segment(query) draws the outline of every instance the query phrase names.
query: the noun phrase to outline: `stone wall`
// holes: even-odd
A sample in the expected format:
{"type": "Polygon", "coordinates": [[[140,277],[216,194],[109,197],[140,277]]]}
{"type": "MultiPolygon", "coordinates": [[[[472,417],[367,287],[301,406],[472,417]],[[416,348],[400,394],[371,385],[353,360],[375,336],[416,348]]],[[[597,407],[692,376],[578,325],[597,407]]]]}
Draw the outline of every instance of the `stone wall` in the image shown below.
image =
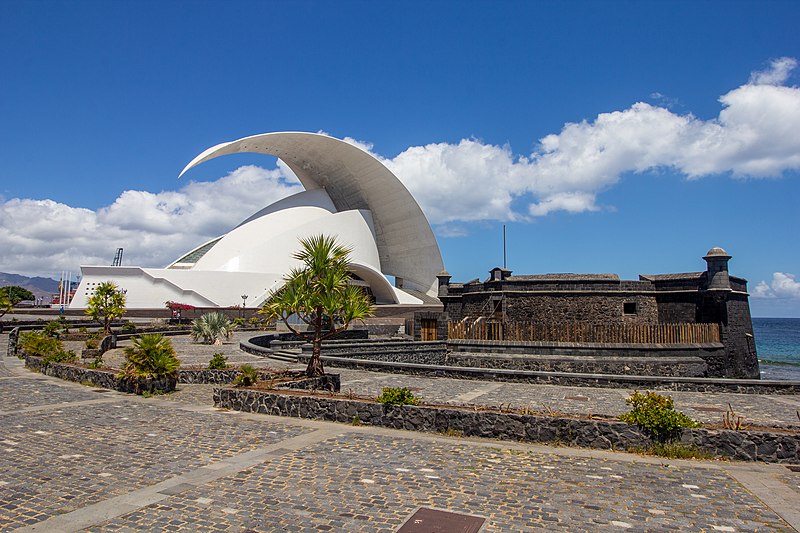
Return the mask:
{"type": "MultiPolygon", "coordinates": [[[[399,340],[386,340],[382,341],[340,342],[323,343],[323,355],[330,357],[349,358],[378,361],[399,361],[411,363],[432,364],[447,364],[447,349],[445,341],[418,342],[399,340]]],[[[306,362],[310,359],[312,351],[311,345],[305,343],[300,360],[306,362]]]]}
{"type": "Polygon", "coordinates": [[[81,383],[88,383],[94,386],[115,390],[122,392],[140,394],[144,392],[171,392],[175,390],[177,382],[175,377],[129,379],[118,377],[116,372],[107,370],[92,369],[64,363],[50,363],[44,366],[43,359],[38,357],[25,356],[25,366],[43,374],[66,380],[81,383]]]}
{"type": "MultiPolygon", "coordinates": [[[[178,383],[193,384],[229,384],[233,382],[240,373],[238,369],[179,369],[178,383]]],[[[259,371],[259,380],[266,381],[273,379],[274,373],[259,371]]]]}
{"type": "Polygon", "coordinates": [[[663,293],[657,294],[656,298],[658,310],[658,321],[661,323],[690,323],[705,322],[702,320],[698,319],[699,296],[697,292],[677,292],[675,293],[663,293]]]}
{"type": "MultiPolygon", "coordinates": [[[[349,423],[357,419],[362,424],[399,429],[450,434],[457,433],[466,436],[530,442],[550,442],[583,447],[620,450],[647,447],[654,442],[648,434],[636,426],[614,420],[596,420],[516,414],[422,406],[386,406],[372,402],[317,396],[289,396],[276,393],[243,389],[215,388],[214,403],[217,407],[248,412],[349,423]]],[[[681,442],[695,445],[704,451],[737,459],[778,463],[800,463],[800,437],[796,434],[744,431],[687,429],[681,431],[679,438],[681,442]]]]}
{"type": "MultiPolygon", "coordinates": [[[[249,343],[258,346],[266,348],[272,347],[272,343],[276,341],[290,343],[302,343],[309,342],[304,338],[296,335],[290,332],[278,333],[259,335],[248,339],[249,343]]],[[[348,329],[334,336],[330,341],[341,340],[346,340],[367,339],[369,336],[369,331],[361,329],[348,329]]]]}
{"type": "MultiPolygon", "coordinates": [[[[55,321],[66,326],[70,329],[77,329],[81,327],[94,328],[100,328],[101,326],[97,321],[91,320],[67,320],[61,321],[57,315],[47,319],[27,320],[0,320],[0,334],[13,328],[17,327],[24,331],[40,329],[44,328],[47,323],[55,321]]],[[[116,320],[112,322],[112,327],[121,327],[127,322],[120,320],[116,320]]],[[[25,310],[26,315],[29,310],[25,310]]]]}
{"type": "Polygon", "coordinates": [[[721,330],[722,339],[726,347],[727,359],[731,368],[727,375],[731,377],[737,377],[756,378],[760,375],[749,305],[747,295],[740,293],[733,293],[725,302],[727,319],[721,330]]]}
{"type": "Polygon", "coordinates": [[[491,353],[500,354],[513,354],[607,356],[611,355],[637,357],[670,357],[693,356],[705,358],[724,355],[724,346],[720,343],[690,344],[640,344],[618,343],[594,343],[527,341],[465,340],[459,339],[447,340],[447,346],[450,351],[491,353]]]}
{"type": "Polygon", "coordinates": [[[451,352],[448,356],[448,364],[455,366],[550,372],[598,374],[640,375],[644,376],[697,377],[705,376],[708,366],[700,357],[640,357],[590,356],[540,356],[528,355],[522,356],[451,352]]]}
{"type": "Polygon", "coordinates": [[[544,321],[561,323],[580,322],[590,324],[632,323],[637,324],[658,324],[658,309],[654,294],[614,294],[610,293],[544,294],[506,293],[504,302],[507,319],[511,321],[530,321],[534,316],[544,321]],[[636,303],[636,314],[623,314],[624,303],[636,303]]]}
{"type": "Polygon", "coordinates": [[[550,372],[419,364],[412,363],[377,361],[337,357],[329,357],[322,354],[321,359],[326,367],[347,368],[433,377],[447,377],[459,379],[468,379],[576,386],[674,391],[718,392],[731,392],[749,394],[784,394],[793,395],[800,394],[800,381],[779,381],[686,377],[674,377],[556,372],[550,372]]]}
{"type": "Polygon", "coordinates": [[[666,344],[588,343],[458,340],[448,340],[449,353],[448,364],[489,368],[507,368],[511,369],[566,372],[612,374],[632,374],[652,376],[679,376],[702,377],[712,375],[709,368],[717,368],[725,362],[727,356],[724,345],[720,343],[694,344],[666,344]],[[493,358],[466,357],[458,354],[463,352],[477,354],[494,354],[493,358]]]}
{"type": "Polygon", "coordinates": [[[14,328],[8,333],[7,357],[16,357],[18,353],[18,349],[19,335],[20,331],[19,328],[14,328]]]}
{"type": "MultiPolygon", "coordinates": [[[[80,366],[62,363],[51,363],[45,366],[41,357],[25,356],[25,365],[32,370],[57,378],[80,383],[89,383],[95,386],[128,393],[155,392],[173,392],[177,383],[190,384],[231,384],[240,373],[238,369],[180,369],[177,378],[146,379],[137,381],[120,378],[114,370],[91,369],[80,366]]],[[[339,374],[329,374],[316,378],[306,378],[304,371],[286,371],[276,372],[258,371],[258,381],[267,382],[281,380],[274,386],[283,388],[313,390],[327,390],[339,392],[341,383],[339,374]]]]}

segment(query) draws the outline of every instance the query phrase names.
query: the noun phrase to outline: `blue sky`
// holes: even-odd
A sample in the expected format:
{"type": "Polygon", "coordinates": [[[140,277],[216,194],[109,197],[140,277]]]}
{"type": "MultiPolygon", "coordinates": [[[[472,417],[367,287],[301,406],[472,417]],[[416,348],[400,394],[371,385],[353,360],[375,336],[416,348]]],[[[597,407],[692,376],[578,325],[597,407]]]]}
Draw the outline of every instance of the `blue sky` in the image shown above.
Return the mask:
{"type": "Polygon", "coordinates": [[[434,226],[448,271],[459,281],[482,276],[502,261],[502,224],[508,224],[509,267],[517,273],[613,272],[630,279],[641,273],[703,270],[702,255],[712,246],[723,246],[732,255],[731,272],[748,279],[755,316],[800,316],[800,250],[797,245],[800,151],[798,2],[0,2],[0,271],[52,276],[83,264],[109,264],[118,245],[126,248],[126,263],[157,267],[234,225],[265,204],[298,189],[273,158],[254,155],[229,156],[205,163],[178,181],[177,174],[196,154],[217,143],[267,131],[321,131],[360,143],[385,161],[417,198],[434,226]]]}

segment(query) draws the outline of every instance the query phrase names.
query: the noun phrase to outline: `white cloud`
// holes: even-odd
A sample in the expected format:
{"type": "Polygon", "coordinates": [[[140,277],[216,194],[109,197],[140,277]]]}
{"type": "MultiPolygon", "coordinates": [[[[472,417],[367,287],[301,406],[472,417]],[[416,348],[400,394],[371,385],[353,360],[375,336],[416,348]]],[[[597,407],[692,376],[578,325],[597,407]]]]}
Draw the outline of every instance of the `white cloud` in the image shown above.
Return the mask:
{"type": "Polygon", "coordinates": [[[794,299],[800,299],[800,282],[796,281],[795,275],[788,273],[774,272],[771,284],[763,280],[757,285],[753,291],[752,296],[756,298],[771,298],[794,299]]]}
{"type": "Polygon", "coordinates": [[[469,235],[469,230],[466,226],[459,224],[442,224],[440,225],[434,226],[434,230],[437,235],[441,237],[445,237],[449,238],[456,237],[464,237],[469,235]]]}
{"type": "MultiPolygon", "coordinates": [[[[531,216],[543,216],[558,210],[574,213],[598,210],[597,195],[616,184],[622,175],[668,169],[692,179],[727,173],[740,178],[778,177],[786,172],[800,169],[800,136],[795,134],[800,118],[800,88],[781,85],[798,63],[793,58],[780,58],[772,62],[768,70],[752,73],[750,82],[719,97],[722,108],[717,118],[702,121],[691,114],[678,114],[665,107],[639,102],[623,110],[599,114],[594,120],[566,124],[560,132],[542,137],[535,151],[527,155],[515,156],[509,147],[487,144],[475,139],[465,139],[456,144],[440,143],[411,147],[392,159],[382,159],[416,197],[432,223],[484,220],[523,220],[531,216]]],[[[370,144],[349,139],[354,144],[368,151],[373,148],[370,144]]],[[[662,93],[652,93],[651,97],[667,102],[662,93]]]]}
{"type": "Polygon", "coordinates": [[[751,292],[751,296],[755,298],[776,298],[769,285],[769,284],[762,280],[757,284],[751,292]]]}
{"type": "Polygon", "coordinates": [[[124,191],[112,205],[94,211],[73,207],[49,200],[13,199],[0,203],[0,249],[2,253],[1,271],[48,276],[64,270],[76,271],[80,264],[110,264],[117,247],[124,247],[124,263],[157,267],[164,266],[194,246],[226,232],[255,211],[281,198],[302,190],[295,177],[286,175],[281,169],[267,170],[253,166],[244,166],[213,182],[204,183],[190,182],[179,190],[154,193],[143,191],[124,191]]]}
{"type": "Polygon", "coordinates": [[[753,85],[764,85],[762,84],[774,85],[783,84],[788,78],[791,72],[797,65],[797,60],[789,57],[781,57],[770,62],[770,67],[763,71],[758,71],[751,73],[749,83],[753,85]]]}
{"type": "Polygon", "coordinates": [[[554,211],[561,210],[573,213],[585,211],[596,211],[600,209],[594,203],[595,199],[594,195],[586,193],[574,192],[566,192],[564,193],[557,193],[549,196],[545,199],[538,203],[530,204],[529,209],[530,213],[535,216],[544,216],[554,211]]]}
{"type": "Polygon", "coordinates": [[[524,193],[524,182],[516,174],[518,167],[509,148],[484,144],[477,140],[465,139],[456,145],[441,143],[408,148],[393,159],[383,161],[392,172],[399,177],[419,202],[432,223],[443,223],[452,221],[501,220],[512,220],[523,218],[510,207],[515,195],[524,193]]]}

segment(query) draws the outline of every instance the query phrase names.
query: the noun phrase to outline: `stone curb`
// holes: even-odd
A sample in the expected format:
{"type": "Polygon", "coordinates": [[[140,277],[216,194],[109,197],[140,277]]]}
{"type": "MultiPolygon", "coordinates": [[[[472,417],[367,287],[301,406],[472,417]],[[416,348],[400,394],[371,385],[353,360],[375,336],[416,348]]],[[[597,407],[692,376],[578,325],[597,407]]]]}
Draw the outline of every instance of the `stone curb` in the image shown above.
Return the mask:
{"type": "MultiPolygon", "coordinates": [[[[699,378],[598,374],[497,369],[380,361],[328,356],[322,355],[321,360],[328,366],[342,368],[346,368],[437,377],[546,384],[572,386],[586,386],[608,388],[645,388],[653,390],[706,392],[731,392],[749,394],[782,394],[791,395],[800,394],[800,381],[754,380],[719,378],[699,378]]],[[[308,356],[302,354],[297,357],[299,362],[308,362],[308,356]]]]}

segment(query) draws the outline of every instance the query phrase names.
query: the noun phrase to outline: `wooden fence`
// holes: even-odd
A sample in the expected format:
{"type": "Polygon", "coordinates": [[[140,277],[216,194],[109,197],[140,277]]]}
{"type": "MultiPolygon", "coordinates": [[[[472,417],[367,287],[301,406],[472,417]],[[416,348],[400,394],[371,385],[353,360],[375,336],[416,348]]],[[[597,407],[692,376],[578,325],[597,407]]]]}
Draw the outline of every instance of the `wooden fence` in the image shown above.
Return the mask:
{"type": "Polygon", "coordinates": [[[675,344],[720,342],[720,331],[717,323],[633,324],[591,324],[579,322],[572,323],[502,322],[464,320],[460,322],[449,321],[448,326],[448,338],[456,340],[486,340],[609,343],[654,344],[675,344]]]}

